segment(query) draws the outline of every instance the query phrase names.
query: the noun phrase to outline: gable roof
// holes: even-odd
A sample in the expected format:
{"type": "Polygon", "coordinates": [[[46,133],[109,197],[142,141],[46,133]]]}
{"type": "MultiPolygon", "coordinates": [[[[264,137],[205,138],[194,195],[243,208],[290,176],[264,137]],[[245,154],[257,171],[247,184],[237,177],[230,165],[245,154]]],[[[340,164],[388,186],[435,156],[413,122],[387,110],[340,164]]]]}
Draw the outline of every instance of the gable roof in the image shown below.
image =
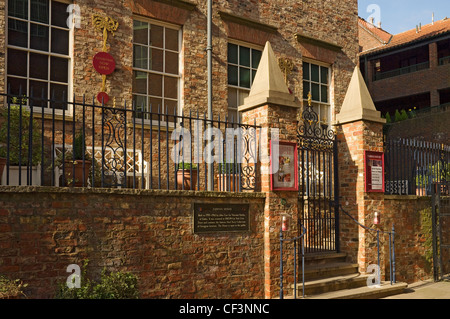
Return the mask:
{"type": "Polygon", "coordinates": [[[381,28],[377,27],[369,22],[360,17],[359,16],[358,23],[360,27],[361,27],[368,32],[383,44],[387,44],[391,40],[392,36],[393,35],[386,31],[381,28]]]}
{"type": "Polygon", "coordinates": [[[397,48],[414,43],[422,41],[443,35],[450,34],[450,19],[446,19],[440,20],[430,24],[425,25],[420,27],[419,31],[415,28],[402,33],[397,34],[392,36],[391,40],[386,44],[376,48],[368,50],[360,54],[363,55],[377,53],[397,48]]]}

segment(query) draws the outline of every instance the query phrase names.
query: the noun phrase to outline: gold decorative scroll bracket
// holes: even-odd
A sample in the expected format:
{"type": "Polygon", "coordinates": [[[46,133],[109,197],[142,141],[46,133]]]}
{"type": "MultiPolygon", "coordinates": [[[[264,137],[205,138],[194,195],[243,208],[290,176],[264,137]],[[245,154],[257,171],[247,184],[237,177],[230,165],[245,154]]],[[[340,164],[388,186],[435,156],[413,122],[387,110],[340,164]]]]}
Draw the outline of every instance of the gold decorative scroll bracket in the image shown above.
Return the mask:
{"type": "MultiPolygon", "coordinates": [[[[108,36],[108,32],[110,32],[114,37],[114,32],[116,32],[118,28],[119,24],[118,21],[117,21],[112,18],[107,16],[102,16],[97,14],[93,14],[95,15],[92,15],[92,22],[95,29],[103,33],[103,52],[108,52],[107,44],[108,36]]],[[[102,87],[101,91],[104,92],[106,88],[106,75],[102,75],[102,87]]]]}
{"type": "Polygon", "coordinates": [[[279,66],[281,70],[284,73],[285,77],[285,81],[287,85],[288,83],[288,77],[292,72],[294,68],[294,65],[291,59],[285,58],[279,58],[278,60],[279,66]]]}

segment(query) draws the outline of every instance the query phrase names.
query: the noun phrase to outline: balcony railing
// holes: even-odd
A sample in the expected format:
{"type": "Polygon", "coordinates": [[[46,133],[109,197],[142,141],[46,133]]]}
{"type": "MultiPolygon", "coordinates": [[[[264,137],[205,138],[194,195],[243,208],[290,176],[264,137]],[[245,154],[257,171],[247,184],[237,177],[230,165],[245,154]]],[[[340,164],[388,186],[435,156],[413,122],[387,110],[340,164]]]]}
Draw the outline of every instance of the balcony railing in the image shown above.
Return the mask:
{"type": "Polygon", "coordinates": [[[170,114],[161,112],[158,106],[145,110],[135,105],[123,104],[115,108],[96,103],[95,98],[88,104],[85,98],[68,101],[58,101],[0,93],[0,185],[15,186],[36,186],[149,189],[241,192],[256,190],[257,133],[258,126],[245,124],[226,118],[207,119],[206,114],[170,114]],[[47,105],[56,103],[64,107],[48,112],[47,105]]]}
{"type": "Polygon", "coordinates": [[[448,56],[446,57],[440,58],[439,61],[439,65],[443,65],[450,64],[450,56],[448,56]]]}
{"type": "Polygon", "coordinates": [[[374,81],[382,80],[385,79],[398,76],[415,72],[420,71],[426,69],[428,69],[430,65],[429,61],[423,63],[417,64],[410,66],[389,71],[385,72],[378,72],[374,74],[374,81]]]}

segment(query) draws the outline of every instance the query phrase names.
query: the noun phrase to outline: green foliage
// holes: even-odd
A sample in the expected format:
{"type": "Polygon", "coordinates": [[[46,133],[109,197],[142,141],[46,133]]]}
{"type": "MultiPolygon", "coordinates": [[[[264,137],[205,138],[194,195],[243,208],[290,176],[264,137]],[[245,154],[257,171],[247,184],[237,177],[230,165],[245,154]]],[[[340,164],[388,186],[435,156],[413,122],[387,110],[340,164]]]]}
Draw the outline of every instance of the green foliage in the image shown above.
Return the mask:
{"type": "Polygon", "coordinates": [[[81,284],[80,288],[68,288],[66,282],[60,284],[55,297],[57,299],[139,299],[139,294],[137,281],[137,277],[131,273],[127,272],[107,272],[106,269],[102,269],[101,278],[99,282],[97,282],[89,278],[87,274],[87,266],[89,261],[85,260],[83,264],[81,278],[81,284]]]}
{"type": "Polygon", "coordinates": [[[387,123],[392,123],[392,120],[389,112],[387,112],[385,116],[387,123]]]}
{"type": "Polygon", "coordinates": [[[401,121],[402,119],[402,117],[400,112],[397,108],[394,115],[394,121],[397,122],[401,121]]]}
{"type": "MultiPolygon", "coordinates": [[[[23,107],[21,111],[18,105],[10,104],[9,127],[9,155],[10,165],[19,165],[19,156],[20,158],[21,165],[29,165],[30,133],[30,112],[23,107]]],[[[32,134],[31,138],[32,152],[31,157],[32,165],[36,165],[40,162],[41,156],[41,132],[37,121],[33,119],[31,124],[32,134]]],[[[0,129],[0,153],[0,157],[7,158],[8,127],[7,123],[3,123],[0,129]]],[[[1,115],[7,122],[8,116],[8,111],[5,107],[1,115]]]]}
{"type": "Polygon", "coordinates": [[[401,121],[407,120],[409,118],[405,110],[403,110],[405,109],[401,110],[400,115],[401,121]]]}
{"type": "Polygon", "coordinates": [[[238,167],[232,162],[227,164],[225,160],[223,163],[219,163],[219,173],[222,174],[234,174],[238,172],[238,167]]]}
{"type": "Polygon", "coordinates": [[[28,284],[24,284],[21,280],[17,279],[15,280],[11,280],[6,277],[2,275],[0,275],[0,299],[4,299],[13,297],[17,297],[21,295],[26,296],[23,292],[23,288],[27,288],[28,284]]]}
{"type": "Polygon", "coordinates": [[[190,170],[192,166],[193,171],[194,170],[197,170],[198,168],[196,164],[188,163],[179,163],[178,165],[178,169],[182,170],[182,169],[186,170],[190,170]]]}
{"type": "Polygon", "coordinates": [[[425,172],[416,176],[416,185],[421,187],[429,185],[434,182],[445,180],[450,180],[450,163],[445,163],[438,161],[434,164],[429,164],[425,172]]]}

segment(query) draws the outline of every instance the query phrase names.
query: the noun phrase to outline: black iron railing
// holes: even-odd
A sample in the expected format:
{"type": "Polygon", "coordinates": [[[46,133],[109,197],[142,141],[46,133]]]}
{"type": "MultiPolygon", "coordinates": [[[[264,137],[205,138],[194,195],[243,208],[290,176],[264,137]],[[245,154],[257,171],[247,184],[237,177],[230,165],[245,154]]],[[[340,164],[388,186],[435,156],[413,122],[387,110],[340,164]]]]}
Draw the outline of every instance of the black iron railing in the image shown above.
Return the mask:
{"type": "Polygon", "coordinates": [[[438,183],[450,181],[450,146],[437,143],[422,141],[414,139],[407,139],[400,138],[396,139],[388,139],[385,144],[385,174],[386,194],[427,196],[431,195],[432,187],[436,187],[438,183]]]}
{"type": "Polygon", "coordinates": [[[160,106],[146,108],[124,102],[120,106],[99,104],[94,97],[88,101],[85,97],[59,100],[0,93],[0,161],[1,185],[14,185],[103,187],[181,190],[203,190],[236,192],[256,190],[257,134],[258,126],[239,123],[241,119],[217,118],[211,120],[199,112],[184,114],[162,112],[160,106]],[[208,175],[213,176],[212,181],[208,182],[208,175]]]}

